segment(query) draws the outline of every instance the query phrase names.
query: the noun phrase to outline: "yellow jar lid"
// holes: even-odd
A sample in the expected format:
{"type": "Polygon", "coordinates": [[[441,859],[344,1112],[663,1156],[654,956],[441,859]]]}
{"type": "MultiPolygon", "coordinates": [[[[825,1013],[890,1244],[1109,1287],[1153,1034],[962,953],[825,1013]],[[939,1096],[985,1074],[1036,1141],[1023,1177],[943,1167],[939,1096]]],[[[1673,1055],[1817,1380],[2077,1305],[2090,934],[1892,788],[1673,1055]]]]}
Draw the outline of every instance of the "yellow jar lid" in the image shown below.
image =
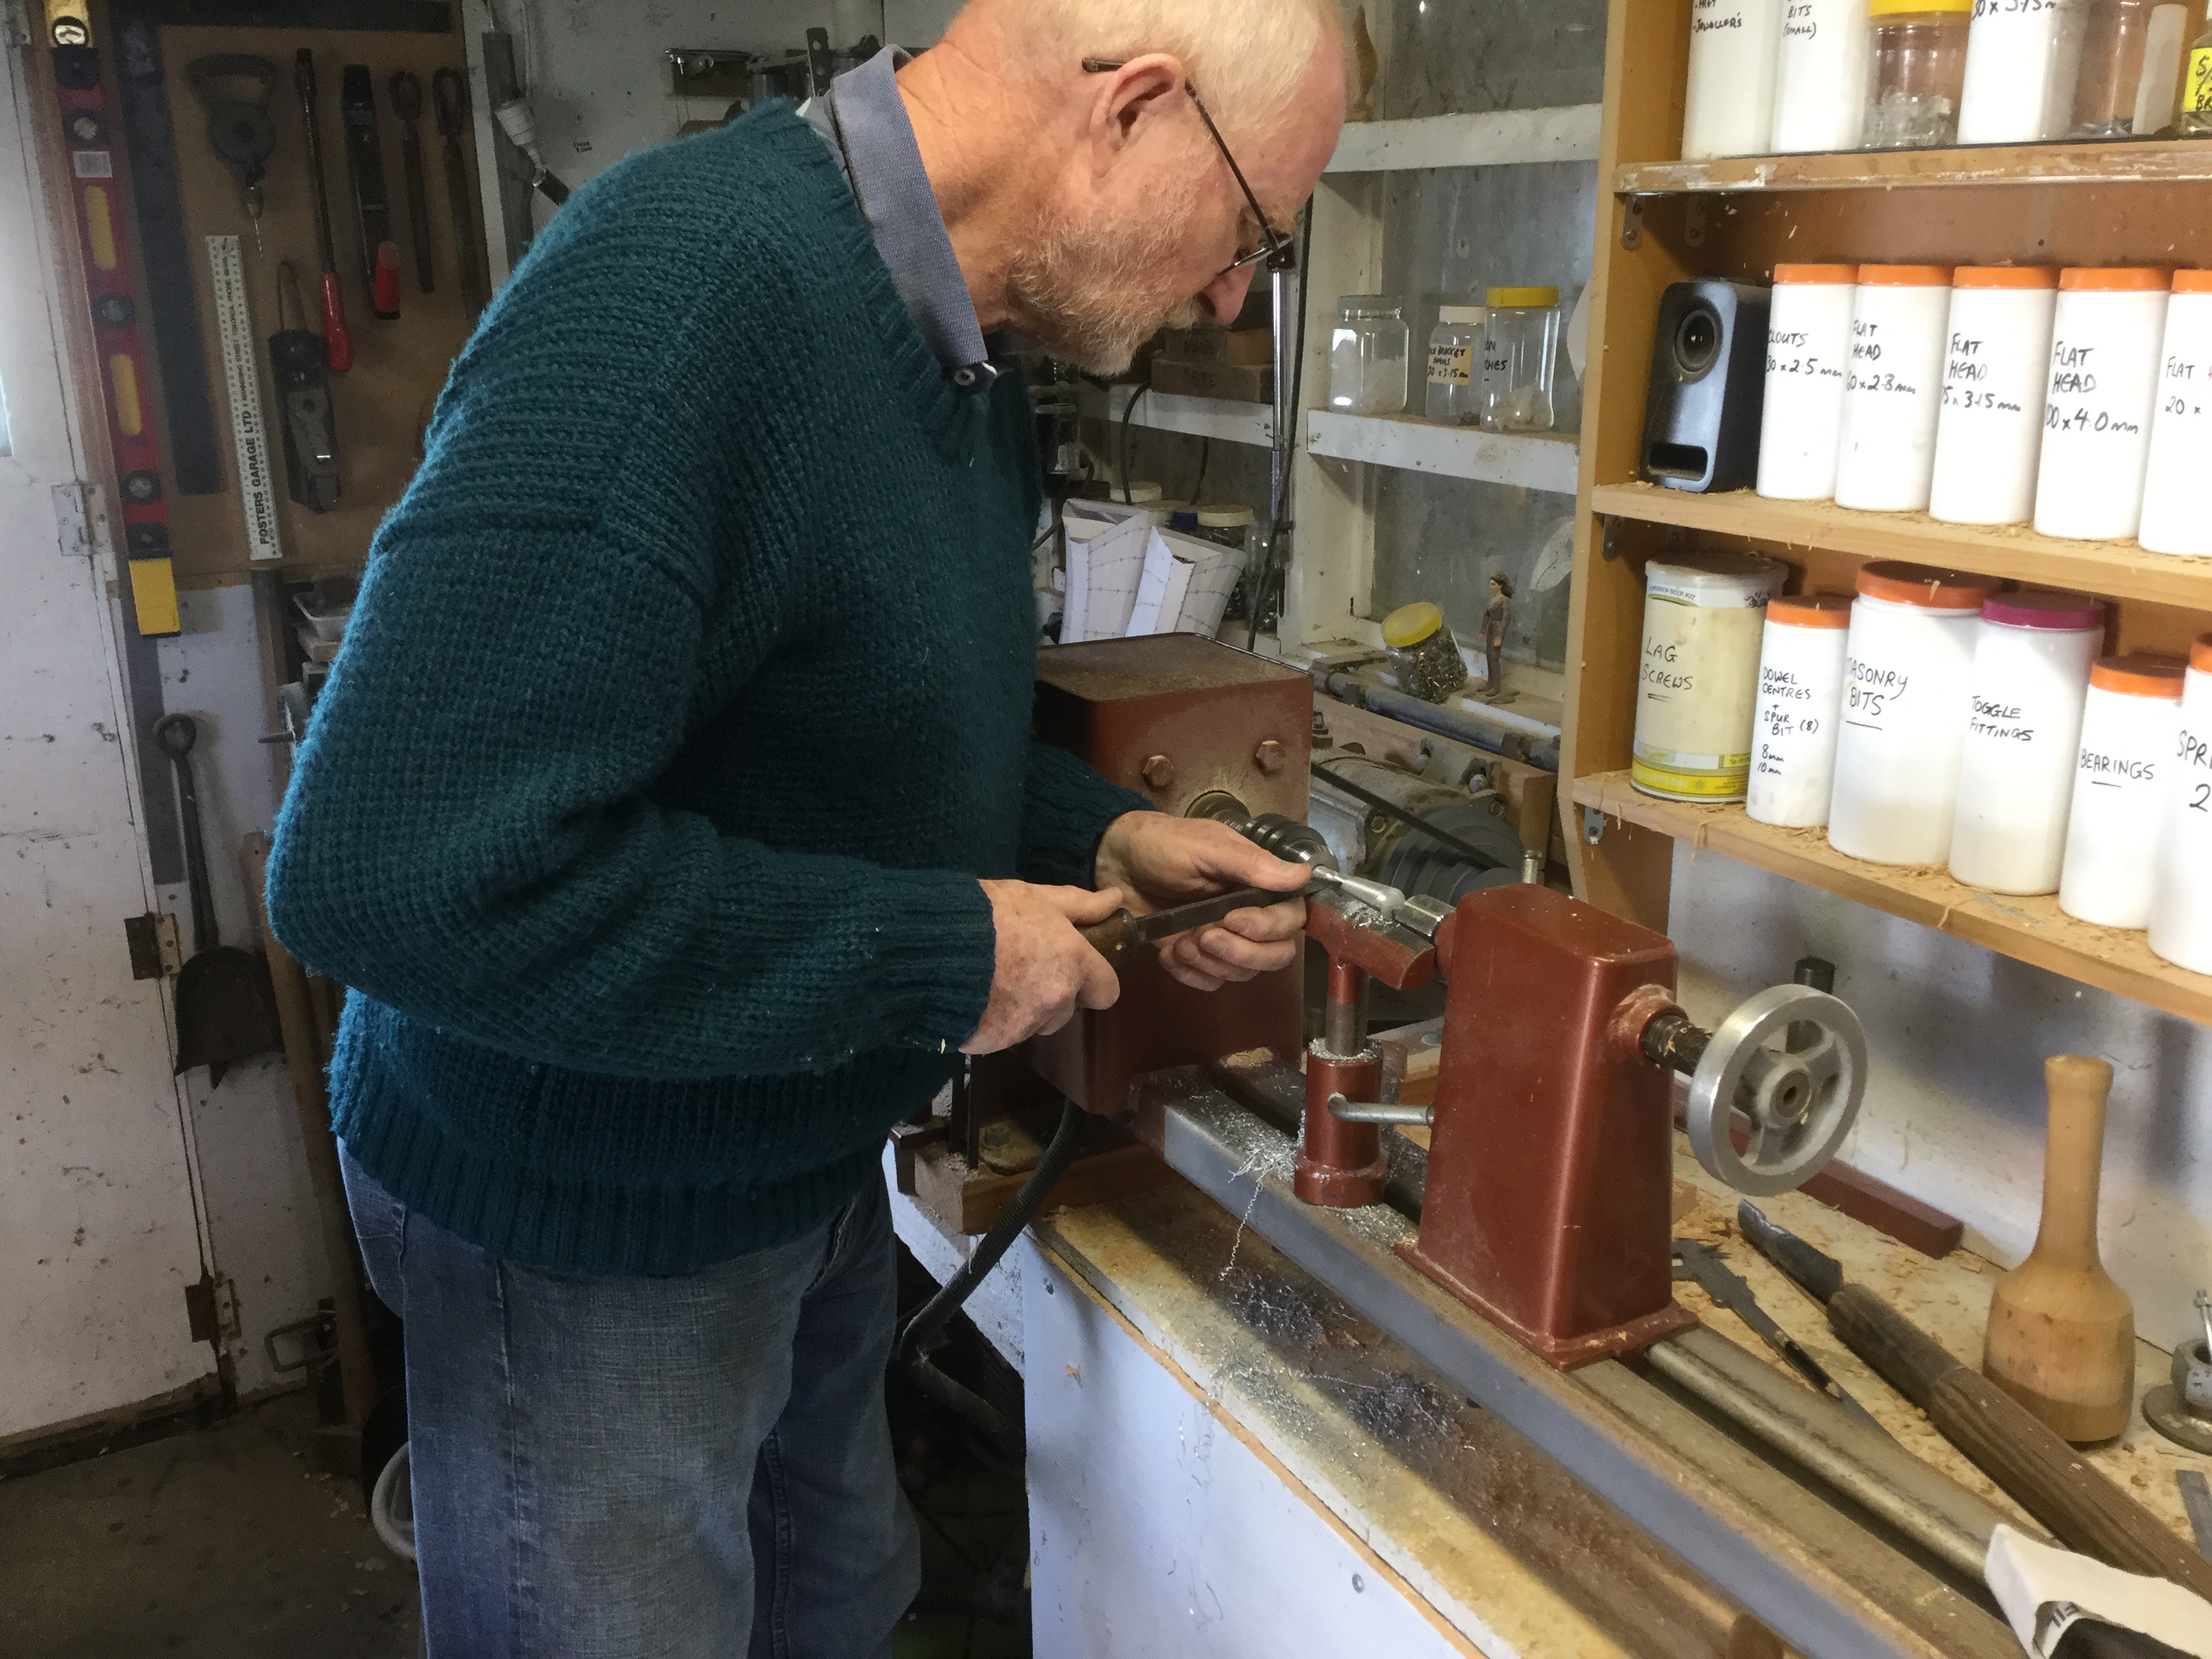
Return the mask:
{"type": "Polygon", "coordinates": [[[1495,287],[1488,289],[1486,304],[1492,308],[1538,308],[1556,307],[1559,301],[1559,289],[1555,286],[1528,286],[1525,287],[1495,287]]]}
{"type": "Polygon", "coordinates": [[[1876,17],[1929,13],[1969,15],[1972,9],[1973,0],[1869,0],[1869,15],[1876,17]]]}
{"type": "Polygon", "coordinates": [[[1417,645],[1436,635],[1443,623],[1439,607],[1430,602],[1414,602],[1391,612],[1381,626],[1384,643],[1392,649],[1405,649],[1417,645]]]}

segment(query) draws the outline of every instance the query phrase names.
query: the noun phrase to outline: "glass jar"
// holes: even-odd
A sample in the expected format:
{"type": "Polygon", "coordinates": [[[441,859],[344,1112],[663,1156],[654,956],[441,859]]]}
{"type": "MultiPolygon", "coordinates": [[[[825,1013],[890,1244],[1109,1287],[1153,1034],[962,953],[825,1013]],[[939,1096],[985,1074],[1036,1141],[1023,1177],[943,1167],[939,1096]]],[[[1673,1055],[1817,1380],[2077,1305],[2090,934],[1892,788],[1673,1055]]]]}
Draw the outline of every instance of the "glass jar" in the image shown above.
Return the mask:
{"type": "Polygon", "coordinates": [[[1206,540],[1249,554],[1256,518],[1255,509],[1248,506],[1200,506],[1195,512],[1195,533],[1206,540]]]}
{"type": "Polygon", "coordinates": [[[1477,373],[1486,314],[1483,307],[1448,305],[1440,307],[1438,325],[1431,335],[1429,348],[1425,414],[1431,421],[1461,426],[1474,425],[1479,420],[1480,388],[1477,373]]]}
{"type": "Polygon", "coordinates": [[[1873,82],[1860,148],[1879,149],[1948,147],[1956,142],[1972,0],[1869,0],[1869,21],[1873,37],[1873,82]]]}
{"type": "Polygon", "coordinates": [[[1468,672],[1452,632],[1435,604],[1416,601],[1391,612],[1382,623],[1382,634],[1390,665],[1402,690],[1425,702],[1442,705],[1468,684],[1468,672]]]}
{"type": "Polygon", "coordinates": [[[1340,412],[1361,415],[1401,414],[1407,405],[1410,333],[1400,301],[1385,295],[1347,295],[1339,299],[1337,324],[1331,339],[1329,408],[1340,412]]]}
{"type": "Polygon", "coordinates": [[[2149,0],[2085,0],[2086,27],[2081,40],[2080,69],[2075,88],[2071,136],[2079,139],[2148,137],[2167,126],[2174,118],[2176,86],[2185,46],[2187,9],[2149,0]]]}
{"type": "Polygon", "coordinates": [[[1556,286],[1494,288],[1488,290],[1480,394],[1482,426],[1492,431],[1549,432],[1554,425],[1554,368],[1560,328],[1559,293],[1556,286]]]}

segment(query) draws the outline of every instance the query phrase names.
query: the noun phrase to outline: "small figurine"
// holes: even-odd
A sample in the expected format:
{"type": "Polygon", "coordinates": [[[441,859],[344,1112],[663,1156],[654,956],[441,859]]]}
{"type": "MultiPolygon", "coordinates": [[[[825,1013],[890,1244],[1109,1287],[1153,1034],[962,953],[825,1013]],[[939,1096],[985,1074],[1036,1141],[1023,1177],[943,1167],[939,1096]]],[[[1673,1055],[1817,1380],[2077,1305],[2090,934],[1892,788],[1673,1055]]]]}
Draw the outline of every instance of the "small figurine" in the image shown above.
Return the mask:
{"type": "Polygon", "coordinates": [[[1512,621],[1512,586],[1509,577],[1500,571],[1490,578],[1491,597],[1485,609],[1482,639],[1486,664],[1487,687],[1480,696],[1486,701],[1494,703],[1510,702],[1512,695],[1504,691],[1503,684],[1504,642],[1512,621]]]}

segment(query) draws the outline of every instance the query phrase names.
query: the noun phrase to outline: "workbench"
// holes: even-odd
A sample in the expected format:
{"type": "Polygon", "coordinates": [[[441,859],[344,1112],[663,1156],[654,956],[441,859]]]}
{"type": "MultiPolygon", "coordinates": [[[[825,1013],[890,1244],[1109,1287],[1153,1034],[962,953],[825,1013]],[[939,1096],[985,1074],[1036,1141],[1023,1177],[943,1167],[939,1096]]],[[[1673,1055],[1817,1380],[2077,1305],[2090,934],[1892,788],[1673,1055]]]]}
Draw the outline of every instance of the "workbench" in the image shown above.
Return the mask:
{"type": "MultiPolygon", "coordinates": [[[[1286,1650],[1522,1656],[1779,1652],[1765,1633],[1680,1572],[1638,1532],[1592,1504],[1575,1480],[1196,1190],[1173,1179],[1146,1194],[1046,1215],[970,1304],[979,1327],[1024,1374],[1028,1397],[1033,1590],[1039,1651],[1071,1655],[1277,1656],[1286,1650]]],[[[1829,1333],[1818,1309],[1735,1235],[1735,1195],[1705,1173],[1678,1136],[1679,1234],[1717,1244],[1765,1305],[1910,1449],[2025,1524],[2027,1517],[1829,1333]]],[[[1961,1249],[1934,1261],[1800,1194],[1766,1200],[1766,1213],[1842,1261],[1850,1279],[1877,1291],[1963,1358],[1974,1360],[1997,1267],[1961,1249]]],[[[2186,1537],[2173,1471],[2205,1464],[2151,1431],[2137,1415],[2121,1441],[2083,1454],[2186,1537]]],[[[901,1236],[940,1279],[964,1259],[969,1240],[950,1238],[908,1200],[895,1200],[901,1236]]],[[[1782,1369],[1747,1327],[1685,1284],[1677,1296],[1725,1337],[1782,1369]]],[[[2166,1376],[2166,1355],[2138,1344],[2138,1395],[2166,1376]]]]}

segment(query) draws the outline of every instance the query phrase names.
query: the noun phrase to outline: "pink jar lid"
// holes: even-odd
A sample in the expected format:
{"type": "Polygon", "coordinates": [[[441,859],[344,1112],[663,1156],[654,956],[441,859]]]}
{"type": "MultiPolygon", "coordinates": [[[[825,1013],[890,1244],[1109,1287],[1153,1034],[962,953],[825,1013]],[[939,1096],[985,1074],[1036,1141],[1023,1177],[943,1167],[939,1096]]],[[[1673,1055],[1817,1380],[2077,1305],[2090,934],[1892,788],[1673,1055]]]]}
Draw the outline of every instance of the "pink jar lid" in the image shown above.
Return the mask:
{"type": "Polygon", "coordinates": [[[2062,631],[2102,631],[2106,619],[2105,607],[2100,602],[2077,595],[2039,590],[2026,590],[1990,596],[1984,604],[1982,613],[1984,621],[2013,627],[2062,631]]]}

